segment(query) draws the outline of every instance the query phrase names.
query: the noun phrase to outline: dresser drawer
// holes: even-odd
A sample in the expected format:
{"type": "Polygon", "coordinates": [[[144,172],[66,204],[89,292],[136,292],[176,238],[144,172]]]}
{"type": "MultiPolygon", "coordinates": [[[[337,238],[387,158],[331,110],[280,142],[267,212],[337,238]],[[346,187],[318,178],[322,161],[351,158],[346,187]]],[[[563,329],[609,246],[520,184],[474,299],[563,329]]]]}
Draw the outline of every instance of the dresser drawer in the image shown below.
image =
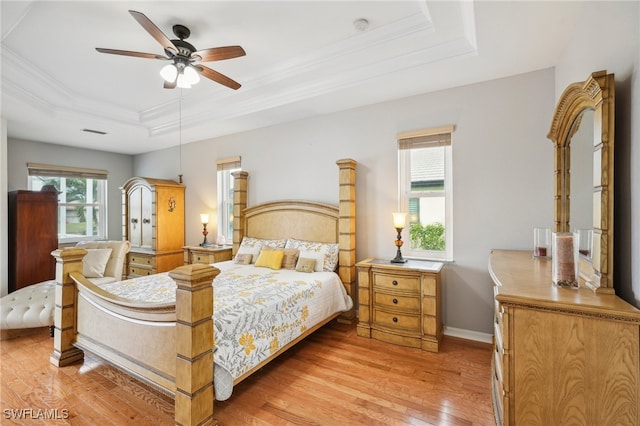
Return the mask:
{"type": "Polygon", "coordinates": [[[154,269],[142,266],[129,265],[128,270],[128,276],[130,277],[151,275],[155,273],[154,269]]]}
{"type": "Polygon", "coordinates": [[[151,268],[155,267],[155,256],[151,255],[136,253],[129,253],[129,264],[141,266],[146,266],[151,268]]]}
{"type": "Polygon", "coordinates": [[[391,307],[391,308],[409,311],[419,314],[420,310],[420,300],[419,296],[403,296],[376,291],[374,294],[374,306],[391,307]]]}
{"type": "Polygon", "coordinates": [[[388,311],[374,308],[373,321],[376,324],[391,328],[399,328],[420,333],[420,315],[418,314],[413,315],[411,314],[388,311]]]}
{"type": "Polygon", "coordinates": [[[418,294],[420,293],[420,280],[419,276],[391,275],[383,273],[373,273],[373,286],[385,289],[390,289],[407,292],[410,292],[418,294]]]}

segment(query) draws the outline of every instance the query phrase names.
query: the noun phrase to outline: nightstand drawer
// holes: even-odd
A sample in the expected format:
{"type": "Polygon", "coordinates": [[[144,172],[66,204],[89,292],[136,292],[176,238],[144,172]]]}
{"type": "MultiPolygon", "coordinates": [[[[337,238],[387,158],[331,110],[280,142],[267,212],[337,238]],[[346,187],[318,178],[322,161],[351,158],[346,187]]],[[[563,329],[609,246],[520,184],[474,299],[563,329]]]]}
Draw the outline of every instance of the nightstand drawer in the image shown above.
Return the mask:
{"type": "Polygon", "coordinates": [[[186,246],[183,247],[184,253],[184,260],[185,264],[211,264],[226,261],[232,259],[232,248],[228,246],[212,247],[204,247],[186,246]]]}
{"type": "Polygon", "coordinates": [[[411,311],[416,313],[420,313],[420,300],[419,296],[403,296],[375,291],[374,294],[374,306],[379,306],[395,308],[403,310],[411,311]]]}
{"type": "Polygon", "coordinates": [[[188,263],[195,264],[210,264],[215,262],[214,257],[215,256],[208,254],[210,253],[203,253],[191,252],[190,255],[190,262],[188,263]]]}
{"type": "Polygon", "coordinates": [[[413,315],[383,310],[374,309],[373,322],[380,325],[392,328],[400,328],[417,332],[420,333],[420,315],[418,314],[413,315]]]}
{"type": "Polygon", "coordinates": [[[390,289],[420,294],[420,280],[419,276],[405,276],[397,274],[391,275],[383,273],[373,273],[373,283],[374,287],[390,289]]]}

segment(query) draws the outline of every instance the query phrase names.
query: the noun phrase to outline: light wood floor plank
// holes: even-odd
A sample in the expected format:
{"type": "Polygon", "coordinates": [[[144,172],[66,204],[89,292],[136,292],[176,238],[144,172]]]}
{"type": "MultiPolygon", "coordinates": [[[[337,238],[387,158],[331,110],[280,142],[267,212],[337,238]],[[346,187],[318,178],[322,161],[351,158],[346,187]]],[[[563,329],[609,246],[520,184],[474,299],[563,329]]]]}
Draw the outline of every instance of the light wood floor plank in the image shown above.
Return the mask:
{"type": "MultiPolygon", "coordinates": [[[[431,353],[412,348],[402,347],[356,336],[354,327],[331,322],[237,386],[230,400],[215,402],[215,416],[220,426],[253,425],[259,426],[310,425],[386,425],[461,425],[494,425],[490,394],[490,365],[492,353],[490,345],[445,337],[439,353],[431,353]]],[[[68,410],[68,418],[48,420],[2,418],[1,423],[12,425],[173,425],[173,400],[130,377],[92,354],[86,352],[84,362],[59,369],[48,363],[53,344],[46,330],[0,342],[0,374],[2,415],[7,410],[68,410]]]]}

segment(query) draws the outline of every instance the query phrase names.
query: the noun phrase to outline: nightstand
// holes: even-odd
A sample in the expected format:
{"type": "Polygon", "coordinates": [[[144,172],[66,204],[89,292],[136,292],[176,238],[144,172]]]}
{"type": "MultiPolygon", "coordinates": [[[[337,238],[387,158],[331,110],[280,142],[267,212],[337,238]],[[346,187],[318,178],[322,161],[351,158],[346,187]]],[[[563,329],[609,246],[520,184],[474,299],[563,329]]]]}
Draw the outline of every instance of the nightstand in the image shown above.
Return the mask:
{"type": "Polygon", "coordinates": [[[356,264],[358,284],[359,308],[359,321],[356,335],[380,340],[399,345],[414,347],[433,352],[438,352],[442,337],[441,304],[441,271],[444,263],[437,262],[410,260],[403,264],[393,264],[389,260],[367,259],[356,264]]]}
{"type": "Polygon", "coordinates": [[[183,246],[184,254],[184,264],[210,264],[224,261],[232,259],[232,246],[209,246],[205,247],[199,246],[183,246]]]}

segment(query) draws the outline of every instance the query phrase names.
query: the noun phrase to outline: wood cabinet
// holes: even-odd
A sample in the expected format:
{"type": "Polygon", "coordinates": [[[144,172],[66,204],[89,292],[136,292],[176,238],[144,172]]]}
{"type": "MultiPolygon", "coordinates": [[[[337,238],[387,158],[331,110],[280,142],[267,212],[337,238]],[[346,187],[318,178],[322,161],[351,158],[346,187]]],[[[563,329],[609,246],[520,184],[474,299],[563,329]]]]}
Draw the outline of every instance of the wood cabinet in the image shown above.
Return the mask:
{"type": "Polygon", "coordinates": [[[54,191],[35,191],[20,190],[8,192],[8,288],[9,292],[37,283],[55,278],[55,260],[50,253],[58,248],[58,194],[54,191]]]}
{"type": "Polygon", "coordinates": [[[122,186],[123,198],[123,236],[131,242],[131,249],[127,257],[126,271],[128,277],[147,275],[168,271],[183,264],[185,193],[185,187],[179,183],[169,180],[135,177],[130,179],[122,186]]]}
{"type": "Polygon", "coordinates": [[[365,337],[374,338],[391,343],[418,348],[434,352],[438,352],[442,336],[441,306],[440,295],[442,262],[411,261],[404,264],[392,264],[387,260],[367,259],[356,264],[357,272],[359,304],[359,321],[357,327],[357,335],[365,337]]]}
{"type": "Polygon", "coordinates": [[[492,391],[496,423],[502,425],[532,424],[547,425],[576,424],[583,425],[640,424],[640,311],[613,294],[600,294],[586,288],[575,289],[557,288],[551,283],[551,260],[533,257],[529,251],[492,250],[489,269],[494,284],[495,304],[492,391]]]}
{"type": "Polygon", "coordinates": [[[183,246],[184,254],[184,264],[210,264],[230,260],[232,259],[232,246],[213,246],[209,247],[195,246],[183,246]]]}

